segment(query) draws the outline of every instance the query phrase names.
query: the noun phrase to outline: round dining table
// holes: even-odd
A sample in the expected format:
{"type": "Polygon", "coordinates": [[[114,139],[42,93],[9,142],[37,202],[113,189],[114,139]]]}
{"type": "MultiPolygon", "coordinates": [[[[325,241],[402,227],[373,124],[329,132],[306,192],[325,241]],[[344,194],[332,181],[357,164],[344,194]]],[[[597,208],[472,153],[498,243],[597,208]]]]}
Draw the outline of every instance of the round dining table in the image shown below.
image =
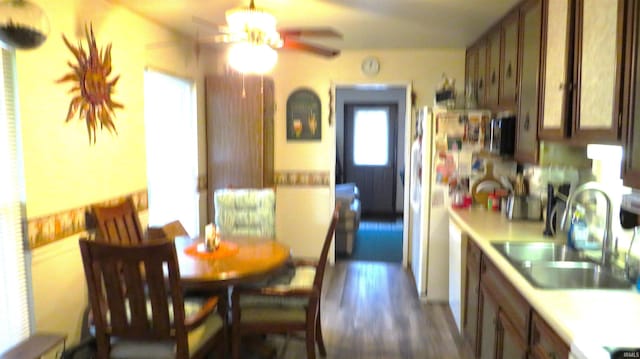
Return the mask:
{"type": "Polygon", "coordinates": [[[260,280],[283,267],[290,257],[290,247],[272,238],[250,237],[235,236],[237,237],[222,237],[219,253],[196,253],[195,244],[203,242],[203,238],[176,237],[175,241],[181,281],[185,288],[207,290],[223,288],[228,286],[260,280]]]}

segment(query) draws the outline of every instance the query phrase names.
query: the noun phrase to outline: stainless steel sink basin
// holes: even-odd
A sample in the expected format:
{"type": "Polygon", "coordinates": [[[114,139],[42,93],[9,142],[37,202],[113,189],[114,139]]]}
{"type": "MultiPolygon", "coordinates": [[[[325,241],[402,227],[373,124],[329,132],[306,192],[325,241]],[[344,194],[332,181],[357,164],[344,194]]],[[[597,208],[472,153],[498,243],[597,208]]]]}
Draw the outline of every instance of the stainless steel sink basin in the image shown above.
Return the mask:
{"type": "Polygon", "coordinates": [[[590,260],[581,252],[570,248],[564,245],[550,242],[506,242],[502,243],[492,243],[493,247],[510,261],[513,266],[535,287],[549,289],[617,289],[630,288],[631,284],[623,278],[615,275],[609,270],[590,260]]]}
{"type": "Polygon", "coordinates": [[[526,261],[516,266],[520,273],[533,285],[540,288],[559,289],[573,289],[584,288],[607,289],[616,289],[631,288],[630,283],[623,279],[613,275],[598,264],[590,262],[554,261],[545,262],[545,261],[536,262],[526,261]]]}
{"type": "Polygon", "coordinates": [[[506,242],[502,243],[493,243],[493,246],[504,256],[512,262],[537,261],[584,261],[585,259],[581,252],[572,249],[564,245],[548,242],[506,242]]]}

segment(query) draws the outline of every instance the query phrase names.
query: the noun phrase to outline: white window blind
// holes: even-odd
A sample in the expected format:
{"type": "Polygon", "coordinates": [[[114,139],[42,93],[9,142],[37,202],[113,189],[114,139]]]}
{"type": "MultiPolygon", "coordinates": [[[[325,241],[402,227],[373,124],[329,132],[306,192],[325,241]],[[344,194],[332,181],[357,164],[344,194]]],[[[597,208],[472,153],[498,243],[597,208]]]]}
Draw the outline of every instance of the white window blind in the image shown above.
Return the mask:
{"type": "Polygon", "coordinates": [[[20,178],[17,144],[18,137],[16,115],[14,63],[14,53],[1,49],[0,64],[0,82],[1,86],[0,91],[0,354],[28,336],[30,332],[29,311],[24,255],[24,243],[22,225],[20,178]]]}

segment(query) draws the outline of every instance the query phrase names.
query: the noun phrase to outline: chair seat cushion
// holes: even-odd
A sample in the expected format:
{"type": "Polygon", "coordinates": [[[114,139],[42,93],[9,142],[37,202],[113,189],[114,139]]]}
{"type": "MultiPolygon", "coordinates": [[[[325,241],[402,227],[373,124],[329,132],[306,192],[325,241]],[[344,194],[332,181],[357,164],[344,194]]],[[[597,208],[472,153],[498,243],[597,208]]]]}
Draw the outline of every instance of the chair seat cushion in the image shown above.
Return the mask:
{"type": "MultiPolygon", "coordinates": [[[[242,309],[242,316],[245,316],[245,311],[251,307],[282,309],[282,308],[303,309],[308,305],[308,298],[302,297],[268,296],[264,295],[242,295],[240,298],[240,306],[242,309]]],[[[304,289],[311,289],[315,276],[316,268],[312,266],[301,266],[295,268],[294,274],[290,277],[286,274],[281,277],[276,277],[269,281],[269,287],[281,290],[304,289]],[[287,283],[285,280],[284,276],[288,277],[287,283]]]]}
{"type": "MultiPolygon", "coordinates": [[[[164,359],[175,358],[176,351],[174,343],[170,341],[158,342],[153,342],[130,340],[123,340],[116,338],[112,338],[110,358],[119,359],[164,359]]],[[[216,312],[212,312],[201,325],[188,332],[188,343],[190,356],[200,348],[223,328],[223,323],[221,318],[216,312]]]]}

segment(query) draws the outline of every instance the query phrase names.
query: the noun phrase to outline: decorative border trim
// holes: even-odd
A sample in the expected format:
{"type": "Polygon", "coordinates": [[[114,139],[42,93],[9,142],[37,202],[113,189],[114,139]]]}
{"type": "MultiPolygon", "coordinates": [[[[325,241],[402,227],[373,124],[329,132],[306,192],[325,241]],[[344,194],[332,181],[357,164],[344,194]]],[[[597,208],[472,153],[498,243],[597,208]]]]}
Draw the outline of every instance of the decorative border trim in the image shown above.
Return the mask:
{"type": "Polygon", "coordinates": [[[330,186],[330,171],[276,171],[274,177],[274,181],[276,185],[287,186],[330,186]]]}
{"type": "Polygon", "coordinates": [[[28,234],[29,248],[34,249],[81,232],[86,231],[85,222],[85,213],[89,211],[92,205],[109,205],[117,203],[125,199],[126,197],[131,196],[138,212],[143,211],[148,209],[148,199],[147,188],[127,195],[113,198],[105,201],[93,203],[88,205],[40,217],[28,219],[28,234]]]}

